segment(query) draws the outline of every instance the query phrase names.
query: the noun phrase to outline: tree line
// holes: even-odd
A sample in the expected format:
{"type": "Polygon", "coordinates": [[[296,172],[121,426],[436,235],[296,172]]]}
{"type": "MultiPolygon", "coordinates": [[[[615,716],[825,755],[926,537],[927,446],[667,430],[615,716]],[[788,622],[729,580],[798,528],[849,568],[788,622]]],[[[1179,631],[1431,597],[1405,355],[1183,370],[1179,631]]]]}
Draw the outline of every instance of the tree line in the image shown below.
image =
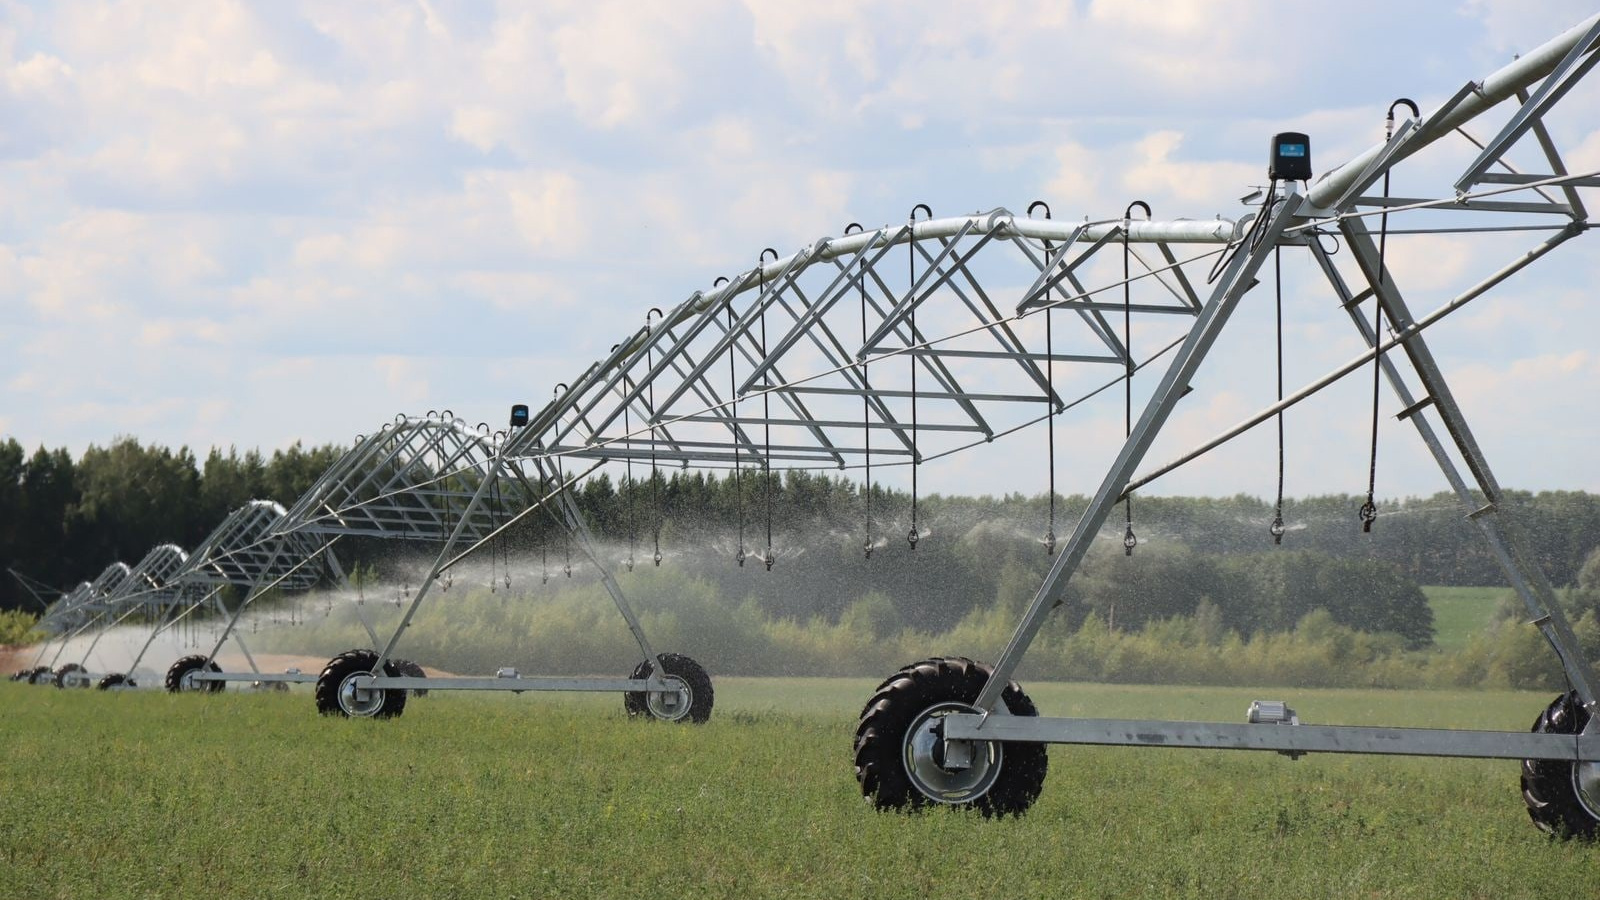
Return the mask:
{"type": "Polygon", "coordinates": [[[76,460],[67,450],[39,448],[30,455],[14,438],[0,442],[0,609],[40,612],[38,604],[19,580],[3,572],[12,568],[32,581],[63,590],[92,579],[113,562],[137,563],[151,547],[167,542],[193,548],[234,509],[255,498],[292,504],[343,451],[332,445],[307,449],[298,444],[265,457],[257,451],[211,450],[201,463],[189,449],[145,446],[133,438],[121,438],[104,447],[91,446],[76,460]]]}
{"type": "MultiPolygon", "coordinates": [[[[578,489],[578,502],[614,565],[649,565],[658,545],[666,562],[709,580],[723,597],[748,598],[770,619],[800,621],[867,615],[885,635],[899,628],[945,631],[976,610],[1026,604],[1053,561],[1041,539],[1050,524],[1048,497],[931,495],[918,498],[919,542],[910,546],[910,496],[876,485],[870,495],[845,477],[811,472],[667,472],[636,466],[637,479],[591,476],[578,489]],[[857,608],[863,597],[879,598],[870,609],[857,608]]],[[[1139,545],[1131,556],[1122,553],[1120,524],[1100,539],[1068,587],[1065,620],[1075,625],[1091,614],[1114,629],[1137,630],[1152,622],[1212,609],[1226,627],[1243,635],[1290,629],[1312,610],[1325,609],[1341,627],[1398,634],[1409,647],[1425,646],[1432,637],[1431,614],[1417,584],[1488,585],[1504,583],[1490,551],[1452,496],[1414,497],[1382,504],[1372,533],[1364,533],[1356,516],[1362,497],[1333,495],[1285,501],[1283,544],[1274,544],[1266,529],[1276,510],[1267,502],[1244,495],[1224,498],[1140,497],[1135,507],[1139,545]]],[[[212,449],[202,462],[191,453],[123,438],[74,458],[64,449],[25,452],[15,440],[0,441],[0,564],[62,590],[93,577],[112,561],[136,562],[149,548],[166,541],[192,548],[233,509],[252,499],[270,499],[290,507],[344,450],[334,445],[260,452],[212,449]]],[[[1574,586],[1600,534],[1600,500],[1584,492],[1512,493],[1507,497],[1548,575],[1560,586],[1574,586]]],[[[574,548],[550,517],[530,516],[480,556],[511,556],[561,574],[574,548]]],[[[428,549],[366,539],[342,544],[345,566],[384,571],[428,549]]],[[[16,578],[0,579],[0,609],[38,609],[16,578]]],[[[1088,498],[1058,497],[1054,531],[1065,536],[1088,498]]]]}

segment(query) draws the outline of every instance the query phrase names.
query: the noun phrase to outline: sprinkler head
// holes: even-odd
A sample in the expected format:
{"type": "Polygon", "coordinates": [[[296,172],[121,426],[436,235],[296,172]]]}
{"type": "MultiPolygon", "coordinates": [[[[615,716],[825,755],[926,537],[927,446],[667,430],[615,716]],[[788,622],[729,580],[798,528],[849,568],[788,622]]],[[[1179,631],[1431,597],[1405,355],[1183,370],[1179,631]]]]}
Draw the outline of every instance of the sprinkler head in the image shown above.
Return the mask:
{"type": "Polygon", "coordinates": [[[775,561],[775,557],[770,549],[764,559],[765,569],[770,572],[775,561]]]}
{"type": "Polygon", "coordinates": [[[1281,544],[1282,538],[1285,532],[1285,524],[1281,516],[1277,516],[1272,522],[1269,527],[1269,532],[1273,536],[1275,544],[1281,544]]]}
{"type": "Polygon", "coordinates": [[[1369,500],[1361,506],[1358,512],[1358,516],[1363,525],[1363,533],[1370,532],[1373,523],[1377,517],[1377,509],[1373,501],[1369,500]]]}
{"type": "Polygon", "coordinates": [[[660,567],[663,557],[658,549],[653,556],[653,561],[655,566],[660,567]]]}
{"type": "Polygon", "coordinates": [[[916,527],[912,527],[908,532],[907,538],[911,549],[915,549],[920,538],[919,532],[916,527]]]}
{"type": "Polygon", "coordinates": [[[1137,546],[1138,540],[1133,531],[1130,524],[1126,529],[1122,544],[1125,550],[1125,556],[1131,556],[1135,547],[1137,546]]]}
{"type": "Polygon", "coordinates": [[[746,556],[745,552],[741,547],[736,554],[736,561],[739,567],[743,567],[746,560],[746,556]]]}
{"type": "Polygon", "coordinates": [[[1044,544],[1048,555],[1053,557],[1056,547],[1057,541],[1057,537],[1052,528],[1046,532],[1044,539],[1044,544]]]}

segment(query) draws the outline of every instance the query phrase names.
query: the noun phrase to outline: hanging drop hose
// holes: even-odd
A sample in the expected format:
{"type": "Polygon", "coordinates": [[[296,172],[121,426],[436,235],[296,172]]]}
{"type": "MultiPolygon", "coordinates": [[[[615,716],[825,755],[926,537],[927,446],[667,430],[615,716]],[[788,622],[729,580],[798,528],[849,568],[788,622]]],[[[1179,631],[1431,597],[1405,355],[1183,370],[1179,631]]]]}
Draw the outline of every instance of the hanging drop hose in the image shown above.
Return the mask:
{"type": "MultiPolygon", "coordinates": [[[[573,577],[573,531],[561,520],[557,520],[557,524],[562,528],[562,551],[566,558],[566,562],[562,566],[562,570],[568,578],[573,577]]],[[[566,490],[566,477],[562,470],[562,457],[558,452],[555,456],[555,482],[558,490],[566,490]]],[[[560,397],[566,390],[566,384],[563,380],[549,394],[553,397],[560,397]]]]}
{"type": "MultiPolygon", "coordinates": [[[[624,434],[628,435],[627,454],[625,461],[625,473],[627,524],[629,547],[625,567],[627,571],[632,572],[635,564],[635,552],[637,541],[637,534],[634,497],[635,485],[632,473],[632,434],[629,404],[625,402],[623,411],[624,425],[624,434]]],[[[615,351],[619,345],[613,345],[612,350],[615,351]]]]}
{"type": "MultiPolygon", "coordinates": [[[[1285,471],[1284,430],[1284,413],[1281,408],[1277,414],[1277,487],[1275,516],[1269,527],[1275,545],[1281,545],[1285,529],[1283,514],[1284,475],[1285,471]]],[[[1277,401],[1281,405],[1284,395],[1283,330],[1283,298],[1281,268],[1281,247],[1274,246],[1276,299],[1276,377],[1277,401]]]]}
{"type": "MultiPolygon", "coordinates": [[[[490,499],[491,523],[491,533],[496,546],[491,547],[490,558],[491,568],[489,582],[489,589],[492,595],[496,593],[497,582],[495,568],[498,558],[504,551],[503,535],[500,534],[500,525],[502,513],[499,482],[497,478],[492,487],[490,499]]],[[[509,564],[507,559],[506,566],[507,576],[509,580],[509,564]]]]}
{"type": "MultiPolygon", "coordinates": [[[[505,589],[509,592],[512,585],[510,566],[508,535],[501,534],[498,538],[501,556],[505,589]]],[[[500,501],[498,478],[495,486],[497,505],[500,501]]],[[[500,530],[501,526],[497,517],[496,532],[500,530]]],[[[499,514],[504,515],[503,507],[499,514]]]]}
{"type": "MultiPolygon", "coordinates": [[[[918,517],[918,474],[921,459],[918,447],[918,417],[917,354],[914,349],[908,355],[911,367],[910,392],[912,435],[911,510],[911,523],[908,535],[909,546],[912,550],[916,549],[920,536],[918,517]]],[[[930,206],[918,203],[912,210],[908,218],[908,266],[909,272],[907,300],[910,331],[910,344],[913,348],[920,342],[916,322],[917,301],[915,295],[915,238],[914,231],[915,215],[919,209],[926,212],[928,219],[933,219],[930,206]]]]}
{"type": "MultiPolygon", "coordinates": [[[[862,385],[864,456],[865,462],[865,534],[863,548],[865,559],[870,560],[873,552],[871,450],[870,405],[870,383],[865,355],[863,353],[858,364],[862,385]]],[[[866,264],[863,258],[858,267],[858,289],[862,343],[864,347],[868,338],[867,325],[865,280],[866,276],[866,264]]],[[[844,227],[844,235],[865,231],[859,223],[853,222],[844,227]]]]}
{"type": "MultiPolygon", "coordinates": [[[[548,535],[540,540],[541,572],[542,577],[541,584],[548,584],[549,579],[548,558],[548,535]]],[[[548,497],[550,493],[548,476],[540,478],[540,492],[542,496],[548,497]]]]}
{"type": "MultiPolygon", "coordinates": [[[[1129,239],[1132,221],[1131,216],[1135,207],[1143,208],[1148,221],[1152,216],[1151,208],[1145,202],[1135,200],[1125,210],[1122,235],[1123,243],[1124,331],[1123,335],[1125,371],[1125,442],[1131,435],[1131,413],[1132,405],[1131,390],[1134,367],[1131,339],[1131,250],[1129,239]]],[[[1132,527],[1131,493],[1124,498],[1125,516],[1125,533],[1123,538],[1124,556],[1131,556],[1138,542],[1132,527]]]]}
{"type": "MultiPolygon", "coordinates": [[[[564,555],[564,574],[570,579],[572,575],[571,554],[571,529],[558,519],[562,531],[564,555]]],[[[562,456],[558,453],[555,458],[556,475],[558,490],[566,491],[567,487],[562,467],[562,456]]],[[[553,397],[557,397],[569,388],[565,383],[559,383],[553,390],[553,397]]]]}
{"type": "MultiPolygon", "coordinates": [[[[1053,556],[1056,548],[1057,536],[1054,529],[1056,518],[1055,439],[1055,419],[1057,413],[1053,380],[1053,323],[1052,319],[1053,305],[1047,305],[1045,310],[1047,394],[1045,398],[1047,405],[1047,453],[1049,489],[1047,530],[1043,538],[1047,556],[1053,556]]],[[[1026,209],[1030,218],[1036,208],[1043,207],[1044,219],[1051,220],[1051,209],[1045,201],[1036,200],[1026,209]]],[[[1043,242],[1047,266],[1053,253],[1053,246],[1048,239],[1043,242]]]]}
{"type": "MultiPolygon", "coordinates": [[[[742,469],[738,420],[738,399],[735,369],[736,318],[732,306],[732,294],[730,293],[727,306],[729,345],[728,349],[730,396],[730,429],[734,447],[734,473],[738,530],[738,545],[735,562],[742,568],[746,559],[744,540],[744,520],[742,482],[742,469]]],[[[720,277],[712,283],[714,287],[729,280],[725,277],[720,277]]]]}
{"type": "MultiPolygon", "coordinates": [[[[1385,329],[1384,291],[1387,285],[1386,248],[1388,207],[1385,202],[1380,218],[1377,284],[1374,290],[1375,309],[1374,318],[1374,342],[1371,431],[1369,466],[1369,480],[1365,502],[1358,511],[1363,533],[1370,533],[1377,516],[1375,490],[1380,402],[1383,333],[1385,329]]],[[[1407,98],[1399,98],[1393,102],[1387,111],[1385,129],[1385,141],[1392,139],[1395,122],[1395,109],[1402,105],[1409,106],[1414,118],[1420,118],[1420,111],[1415,103],[1407,98]]],[[[1383,199],[1387,201],[1390,195],[1390,170],[1386,168],[1383,178],[1383,199]]]]}
{"type": "MultiPolygon", "coordinates": [[[[764,438],[763,463],[763,475],[765,510],[766,549],[763,561],[767,571],[771,571],[774,561],[772,538],[772,519],[773,515],[772,484],[770,466],[771,447],[770,390],[763,389],[762,394],[764,438]]],[[[768,364],[768,354],[765,314],[767,306],[764,296],[764,264],[766,253],[772,253],[775,264],[780,257],[774,248],[765,248],[757,261],[760,282],[757,301],[762,303],[760,314],[760,333],[762,366],[768,364]]]]}
{"type": "MultiPolygon", "coordinates": [[[[647,368],[651,375],[647,389],[649,412],[651,417],[650,428],[651,496],[652,514],[653,546],[653,561],[655,566],[659,567],[663,559],[660,548],[660,532],[663,518],[659,501],[656,436],[656,422],[659,418],[654,401],[654,352],[655,342],[652,334],[647,355],[647,368]]],[[[660,308],[653,306],[646,316],[646,328],[652,330],[652,317],[664,318],[664,314],[660,308]]]]}

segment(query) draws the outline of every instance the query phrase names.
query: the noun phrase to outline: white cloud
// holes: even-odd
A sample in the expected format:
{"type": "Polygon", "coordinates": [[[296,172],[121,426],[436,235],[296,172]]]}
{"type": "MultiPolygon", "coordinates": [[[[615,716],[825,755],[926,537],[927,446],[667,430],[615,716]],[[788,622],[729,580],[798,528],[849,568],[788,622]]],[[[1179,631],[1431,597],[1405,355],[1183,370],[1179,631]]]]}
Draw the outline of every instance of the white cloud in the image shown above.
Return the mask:
{"type": "MultiPolygon", "coordinates": [[[[855,220],[880,224],[925,200],[941,213],[1048,199],[1058,218],[1117,216],[1137,196],[1164,216],[1239,215],[1236,198],[1262,177],[1264,136],[1288,127],[1314,134],[1319,171],[1372,143],[1397,85],[1435,102],[1581,14],[1574,3],[1547,10],[1480,0],[1455,13],[1395,11],[1371,1],[1303,11],[1302,26],[1337,63],[1308,60],[1271,4],[988,3],[960,4],[566,2],[475,7],[417,2],[265,5],[234,0],[188,8],[115,0],[39,8],[0,1],[0,192],[0,307],[7,315],[2,426],[34,441],[79,446],[121,430],[189,444],[345,440],[403,408],[452,406],[472,418],[500,418],[504,399],[541,395],[660,307],[750,265],[764,245],[786,254],[855,220]],[[1339,49],[1360,45],[1383,65],[1344,62],[1339,49]]],[[[1560,253],[1497,304],[1457,316],[1444,334],[1495,360],[1468,392],[1492,398],[1490,378],[1593,379],[1569,342],[1592,329],[1587,286],[1597,274],[1585,255],[1560,253]],[[1503,371],[1508,334],[1539,367],[1503,371]]],[[[1419,312],[1498,262],[1468,239],[1397,239],[1390,256],[1419,312]]],[[[1258,376],[1235,347],[1174,432],[1185,438],[1229,424],[1260,398],[1226,379],[1258,376]]],[[[1312,295],[1298,297],[1306,368],[1347,357],[1348,325],[1312,295]]],[[[1574,168],[1600,166],[1586,85],[1570,99],[1581,111],[1559,133],[1574,168]]],[[[1397,191],[1439,190],[1456,158],[1409,174],[1397,191]]],[[[973,489],[1004,491],[1015,466],[973,465],[973,489]]],[[[1084,439],[1116,442],[1122,423],[1110,414],[1080,422],[1084,439]]],[[[1594,417],[1581,398],[1556,417],[1594,417]]],[[[1221,473],[1179,482],[1203,487],[1221,473]]]]}
{"type": "Polygon", "coordinates": [[[1125,168],[1121,179],[1123,187],[1130,192],[1155,192],[1176,201],[1179,209],[1191,209],[1202,203],[1224,197],[1259,178],[1260,166],[1230,162],[1190,162],[1175,158],[1184,140],[1183,133],[1174,131],[1158,131],[1146,136],[1136,143],[1133,149],[1135,160],[1125,168]]]}

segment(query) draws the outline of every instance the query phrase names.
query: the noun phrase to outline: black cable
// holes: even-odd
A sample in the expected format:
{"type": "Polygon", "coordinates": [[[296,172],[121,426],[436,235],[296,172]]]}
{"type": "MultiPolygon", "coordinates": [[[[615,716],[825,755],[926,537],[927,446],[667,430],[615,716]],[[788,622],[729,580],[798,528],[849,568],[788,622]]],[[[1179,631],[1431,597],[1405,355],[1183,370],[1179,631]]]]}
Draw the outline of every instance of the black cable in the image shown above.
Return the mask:
{"type": "MultiPolygon", "coordinates": [[[[1131,390],[1134,367],[1131,340],[1131,253],[1130,238],[1132,209],[1136,206],[1144,207],[1148,219],[1151,214],[1150,207],[1141,201],[1135,201],[1126,208],[1122,235],[1123,243],[1124,331],[1123,338],[1124,342],[1125,388],[1125,442],[1131,435],[1131,390]]],[[[1124,497],[1125,517],[1125,531],[1123,542],[1126,557],[1131,555],[1138,542],[1132,527],[1131,492],[1124,497]]]]}
{"type": "MultiPolygon", "coordinates": [[[[1055,420],[1057,413],[1053,380],[1053,305],[1047,305],[1045,309],[1046,338],[1047,410],[1047,461],[1049,488],[1047,530],[1044,537],[1044,545],[1048,556],[1053,556],[1056,547],[1057,537],[1053,527],[1056,521],[1055,434],[1055,420]]],[[[1049,206],[1042,201],[1036,201],[1027,208],[1030,216],[1035,208],[1043,206],[1046,220],[1052,218],[1049,206]]],[[[1043,243],[1047,266],[1053,254],[1053,244],[1047,239],[1043,243]]]]}
{"type": "MultiPolygon", "coordinates": [[[[871,453],[870,398],[870,380],[866,358],[864,352],[859,362],[859,367],[862,384],[864,454],[865,458],[865,535],[863,547],[864,558],[870,560],[873,550],[873,538],[872,499],[873,485],[871,471],[872,458],[871,453]]],[[[858,288],[862,342],[863,349],[869,336],[867,330],[867,309],[865,285],[866,262],[864,257],[859,264],[858,288]]],[[[852,223],[843,230],[847,236],[853,226],[858,232],[863,230],[858,223],[852,223]]]]}
{"type": "MultiPolygon", "coordinates": [[[[1283,517],[1283,499],[1285,474],[1284,411],[1280,408],[1277,413],[1277,488],[1275,516],[1269,528],[1276,546],[1281,544],[1285,528],[1283,517]]],[[[1276,301],[1276,373],[1277,400],[1280,405],[1284,399],[1283,320],[1283,298],[1281,268],[1281,247],[1274,246],[1276,301]]]]}
{"type": "MultiPolygon", "coordinates": [[[[663,518],[659,500],[656,436],[656,420],[659,418],[654,401],[654,335],[651,333],[647,358],[647,366],[651,376],[647,387],[649,412],[651,416],[650,431],[651,492],[653,543],[653,562],[656,567],[660,566],[662,559],[660,548],[660,532],[663,518]]],[[[647,314],[647,329],[649,325],[650,315],[647,314]]],[[[653,308],[651,312],[656,313],[660,311],[653,308]]]]}
{"type": "MultiPolygon", "coordinates": [[[[491,533],[494,537],[495,546],[491,547],[491,551],[489,555],[491,566],[489,585],[491,594],[496,593],[496,575],[495,568],[498,556],[504,552],[504,536],[499,533],[502,511],[499,481],[496,477],[491,489],[490,502],[491,533]]],[[[509,565],[507,560],[506,566],[507,576],[509,582],[509,565]]],[[[448,590],[448,583],[441,589],[448,590]]]]}
{"type": "MultiPolygon", "coordinates": [[[[765,508],[766,553],[763,559],[766,570],[770,571],[774,562],[772,542],[772,517],[773,513],[772,486],[770,467],[771,442],[770,435],[770,390],[763,389],[762,394],[764,435],[763,474],[765,508]]],[[[768,304],[764,296],[764,260],[766,253],[771,252],[776,263],[778,255],[775,250],[768,248],[762,252],[758,265],[759,281],[758,301],[762,304],[760,312],[760,349],[762,365],[769,364],[765,315],[768,304]]]]}
{"type": "MultiPolygon", "coordinates": [[[[1053,332],[1052,309],[1047,306],[1045,315],[1046,333],[1046,353],[1048,393],[1046,399],[1048,406],[1048,428],[1049,515],[1045,543],[1047,556],[1054,556],[1057,537],[1053,527],[1056,521],[1056,490],[1055,419],[1057,414],[1053,381],[1053,332]]],[[[1046,241],[1046,252],[1049,253],[1049,243],[1046,241]]]]}
{"type": "Polygon", "coordinates": [[[917,354],[915,348],[920,336],[916,326],[915,265],[915,237],[914,232],[915,214],[918,208],[927,209],[931,220],[931,209],[920,204],[912,210],[908,219],[908,296],[911,352],[907,354],[910,361],[911,373],[910,385],[911,391],[912,454],[911,489],[911,525],[908,534],[909,545],[912,550],[916,549],[920,537],[918,521],[918,473],[920,466],[920,454],[918,450],[918,419],[917,354]]]}
{"type": "MultiPolygon", "coordinates": [[[[563,570],[565,575],[570,579],[572,575],[571,554],[571,533],[572,529],[565,521],[566,517],[564,514],[558,521],[562,528],[565,560],[563,570]]],[[[556,455],[556,466],[557,490],[563,492],[567,491],[567,487],[562,468],[560,455],[556,455]]]]}
{"type": "Polygon", "coordinates": [[[742,568],[746,559],[744,543],[744,524],[741,463],[740,458],[740,432],[738,422],[738,398],[735,372],[734,347],[736,340],[735,328],[736,324],[730,295],[727,311],[728,319],[730,390],[731,411],[730,424],[734,445],[734,472],[736,495],[736,508],[738,524],[738,547],[736,555],[737,564],[742,568]]]}
{"type": "Polygon", "coordinates": [[[624,433],[629,436],[626,448],[625,471],[627,523],[629,551],[625,565],[627,571],[632,572],[635,564],[635,552],[637,540],[637,533],[634,497],[634,482],[632,474],[632,456],[633,442],[629,409],[629,404],[624,404],[624,433]]]}
{"type": "MultiPolygon", "coordinates": [[[[1375,487],[1381,394],[1380,393],[1385,312],[1383,292],[1387,284],[1386,250],[1388,206],[1385,202],[1380,215],[1378,276],[1374,291],[1375,309],[1373,327],[1374,356],[1373,361],[1372,406],[1368,488],[1365,501],[1358,511],[1363,533],[1370,533],[1376,518],[1375,487]]],[[[1390,105],[1386,118],[1385,143],[1392,139],[1395,121],[1394,112],[1396,107],[1402,104],[1410,106],[1415,117],[1421,115],[1415,103],[1402,97],[1390,105]]],[[[1383,178],[1383,197],[1386,202],[1390,196],[1390,169],[1386,167],[1383,178]]]]}
{"type": "Polygon", "coordinates": [[[1264,237],[1263,227],[1269,212],[1277,200],[1276,191],[1276,179],[1269,182],[1265,198],[1260,209],[1252,220],[1250,228],[1239,243],[1230,245],[1228,250],[1217,257],[1206,279],[1208,285],[1214,283],[1238,252],[1247,247],[1253,251],[1264,237]]]}

